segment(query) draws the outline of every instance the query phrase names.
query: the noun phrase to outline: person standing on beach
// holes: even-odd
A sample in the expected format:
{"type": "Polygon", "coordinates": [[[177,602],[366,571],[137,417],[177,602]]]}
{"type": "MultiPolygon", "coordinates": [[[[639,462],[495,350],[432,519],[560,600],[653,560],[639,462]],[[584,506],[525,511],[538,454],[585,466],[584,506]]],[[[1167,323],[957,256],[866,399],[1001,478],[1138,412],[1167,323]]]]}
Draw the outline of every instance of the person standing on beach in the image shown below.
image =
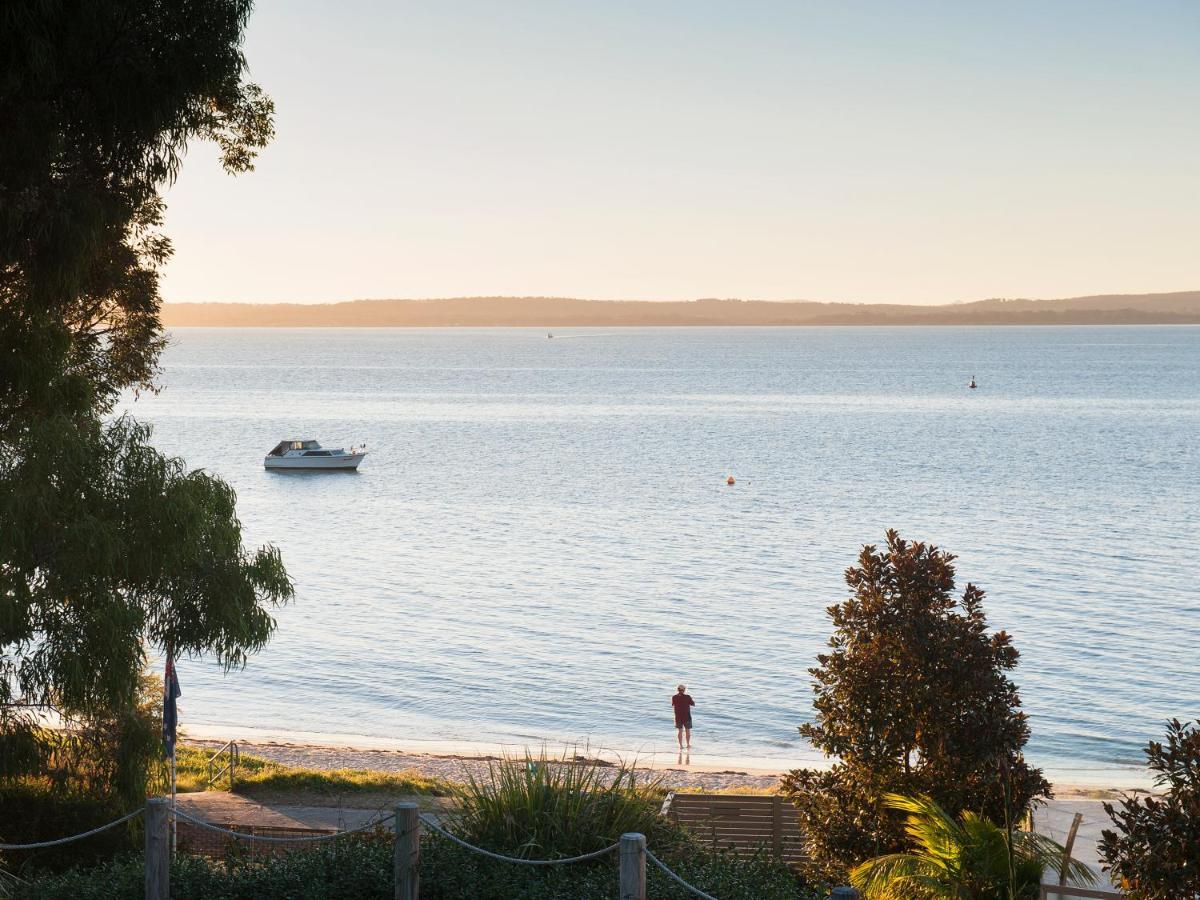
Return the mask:
{"type": "Polygon", "coordinates": [[[686,692],[686,685],[680,684],[677,688],[677,692],[671,699],[674,712],[675,725],[677,730],[677,739],[679,747],[683,749],[686,734],[686,747],[690,750],[691,742],[690,738],[692,726],[691,709],[695,704],[693,699],[686,692]]]}

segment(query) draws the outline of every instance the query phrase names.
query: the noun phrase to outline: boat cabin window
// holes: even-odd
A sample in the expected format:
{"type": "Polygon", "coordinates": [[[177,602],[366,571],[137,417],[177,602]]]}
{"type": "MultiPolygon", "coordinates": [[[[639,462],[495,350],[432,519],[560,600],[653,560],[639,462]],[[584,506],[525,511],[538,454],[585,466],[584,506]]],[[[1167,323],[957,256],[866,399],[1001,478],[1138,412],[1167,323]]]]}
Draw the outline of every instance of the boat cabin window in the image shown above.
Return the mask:
{"type": "Polygon", "coordinates": [[[331,452],[327,450],[310,450],[304,452],[303,456],[330,456],[331,452]]]}

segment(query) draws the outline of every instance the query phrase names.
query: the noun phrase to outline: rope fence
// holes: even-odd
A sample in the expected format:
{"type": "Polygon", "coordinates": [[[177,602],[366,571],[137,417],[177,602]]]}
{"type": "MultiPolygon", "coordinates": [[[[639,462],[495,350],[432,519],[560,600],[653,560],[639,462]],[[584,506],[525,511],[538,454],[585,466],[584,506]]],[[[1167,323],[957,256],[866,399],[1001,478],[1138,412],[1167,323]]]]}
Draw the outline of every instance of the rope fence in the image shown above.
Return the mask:
{"type": "Polygon", "coordinates": [[[687,882],[674,872],[652,853],[647,849],[645,852],[646,857],[667,876],[694,895],[705,900],[717,900],[713,896],[699,889],[687,882]]]}
{"type": "MultiPolygon", "coordinates": [[[[116,827],[140,815],[145,815],[145,900],[170,900],[170,824],[172,815],[197,827],[240,840],[276,843],[289,843],[330,841],[375,829],[391,820],[395,821],[394,886],[396,900],[419,900],[420,836],[422,824],[438,835],[474,853],[505,863],[538,867],[568,865],[598,859],[618,850],[621,900],[646,900],[646,863],[647,859],[674,882],[701,900],[717,899],[687,882],[647,849],[644,835],[636,833],[623,834],[618,842],[593,852],[562,859],[526,859],[493,852],[471,844],[444,828],[434,817],[420,811],[418,804],[409,802],[399,804],[394,813],[382,816],[356,828],[329,834],[276,836],[250,834],[215,825],[176,808],[173,812],[166,798],[148,798],[145,808],[135,810],[120,818],[85,832],[56,840],[27,844],[0,844],[0,850],[31,850],[68,844],[116,827]]],[[[849,889],[835,889],[834,896],[847,896],[838,892],[849,889]]]]}
{"type": "Polygon", "coordinates": [[[536,866],[548,866],[569,864],[586,861],[602,857],[619,848],[619,843],[615,843],[605,848],[589,853],[568,858],[548,860],[532,860],[499,854],[476,846],[469,843],[443,828],[431,817],[422,812],[419,817],[422,822],[443,837],[463,847],[476,853],[499,861],[517,864],[536,866]]]}
{"type": "Polygon", "coordinates": [[[41,849],[68,844],[106,831],[143,814],[144,809],[139,808],[118,819],[85,832],[56,840],[25,844],[0,844],[0,850],[4,851],[41,849]]]}
{"type": "Polygon", "coordinates": [[[624,835],[620,841],[599,850],[567,858],[547,860],[533,860],[500,854],[474,845],[460,838],[444,828],[432,817],[424,813],[418,813],[417,820],[444,838],[477,854],[500,861],[514,864],[534,866],[548,866],[572,864],[601,858],[617,850],[621,850],[621,898],[631,897],[635,900],[645,900],[645,860],[649,859],[670,878],[692,894],[704,900],[716,900],[716,898],[690,884],[672,870],[645,847],[645,837],[639,834],[624,835]],[[632,888],[633,893],[627,892],[627,888],[632,888]]]}

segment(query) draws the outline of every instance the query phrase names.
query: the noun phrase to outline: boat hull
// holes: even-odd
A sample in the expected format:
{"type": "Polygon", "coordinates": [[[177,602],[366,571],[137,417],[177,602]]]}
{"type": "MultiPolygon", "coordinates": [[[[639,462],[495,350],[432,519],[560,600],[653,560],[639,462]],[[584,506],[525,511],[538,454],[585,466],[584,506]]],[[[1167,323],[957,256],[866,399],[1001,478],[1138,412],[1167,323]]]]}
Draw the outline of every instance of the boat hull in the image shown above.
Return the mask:
{"type": "Polygon", "coordinates": [[[307,470],[311,471],[350,470],[356,470],[366,454],[362,452],[331,457],[267,457],[264,461],[264,467],[269,470],[307,470]]]}

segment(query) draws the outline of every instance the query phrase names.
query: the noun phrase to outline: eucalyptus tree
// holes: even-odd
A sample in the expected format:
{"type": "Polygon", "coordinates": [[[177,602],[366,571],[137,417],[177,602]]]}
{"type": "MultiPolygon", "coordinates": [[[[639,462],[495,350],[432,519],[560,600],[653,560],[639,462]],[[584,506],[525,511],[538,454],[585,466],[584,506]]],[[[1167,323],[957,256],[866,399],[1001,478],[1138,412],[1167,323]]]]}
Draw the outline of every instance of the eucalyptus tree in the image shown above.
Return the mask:
{"type": "Polygon", "coordinates": [[[11,778],[36,767],[45,744],[35,714],[48,708],[83,718],[136,709],[138,678],[150,649],[169,647],[182,654],[211,654],[230,667],[265,644],[274,626],[269,607],[289,599],[293,589],[275,548],[245,549],[231,487],[212,475],[194,471],[152,449],[148,429],[114,413],[123,390],[153,389],[164,336],[159,317],[159,272],[172,250],[162,230],[164,187],[176,177],[190,141],[215,141],[230,174],[252,170],[256,152],[273,137],[273,102],[247,80],[242,47],[250,0],[9,0],[0,6],[0,773],[11,778]]]}

